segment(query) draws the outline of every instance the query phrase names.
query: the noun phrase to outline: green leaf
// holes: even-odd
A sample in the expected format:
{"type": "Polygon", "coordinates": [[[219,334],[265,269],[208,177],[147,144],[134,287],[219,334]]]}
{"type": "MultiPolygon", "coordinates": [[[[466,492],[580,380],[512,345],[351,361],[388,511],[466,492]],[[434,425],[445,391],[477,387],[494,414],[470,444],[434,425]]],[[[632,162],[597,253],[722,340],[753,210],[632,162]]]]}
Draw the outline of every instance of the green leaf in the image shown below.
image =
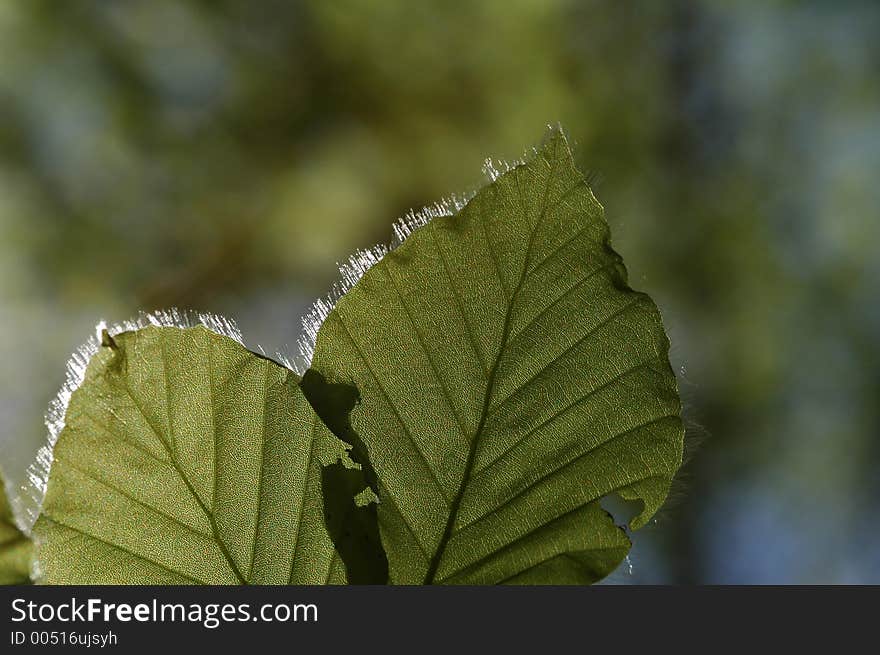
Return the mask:
{"type": "Polygon", "coordinates": [[[450,216],[426,215],[426,224],[399,226],[404,241],[384,257],[366,257],[369,270],[337,303],[319,329],[311,366],[331,382],[354,384],[363,398],[351,415],[351,431],[364,444],[378,480],[380,529],[394,583],[591,583],[608,574],[622,561],[631,543],[598,502],[611,493],[643,503],[630,528],[642,527],[663,503],[682,458],[683,432],[676,381],[668,360],[668,343],[657,307],[647,295],[630,290],[621,257],[612,250],[602,208],[575,167],[564,134],[555,130],[531,159],[498,177],[450,216]]]}
{"type": "Polygon", "coordinates": [[[20,531],[16,523],[9,503],[7,499],[6,484],[2,476],[0,476],[0,585],[26,584],[30,582],[30,574],[33,548],[30,539],[20,531]]]}
{"type": "Polygon", "coordinates": [[[331,509],[355,505],[349,489],[322,489],[323,469],[348,461],[342,443],[324,427],[301,392],[296,374],[268,359],[251,353],[234,340],[200,326],[185,328],[154,326],[110,336],[105,330],[80,384],[71,395],[54,449],[47,491],[35,528],[41,581],[52,583],[117,584],[257,583],[278,584],[341,583],[352,577],[325,526],[334,521],[331,509]],[[327,508],[321,499],[324,494],[331,498],[327,508]]]}

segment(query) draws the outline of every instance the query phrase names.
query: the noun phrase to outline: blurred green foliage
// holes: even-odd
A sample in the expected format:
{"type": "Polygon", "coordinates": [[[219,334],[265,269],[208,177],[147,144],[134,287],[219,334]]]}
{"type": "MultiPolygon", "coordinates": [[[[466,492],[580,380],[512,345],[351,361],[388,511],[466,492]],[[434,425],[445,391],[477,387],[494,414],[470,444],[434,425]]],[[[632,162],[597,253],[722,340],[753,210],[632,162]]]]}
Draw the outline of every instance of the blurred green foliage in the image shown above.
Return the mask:
{"type": "Polygon", "coordinates": [[[880,391],[880,314],[874,302],[880,281],[880,187],[872,180],[880,166],[880,6],[871,2],[647,2],[507,0],[475,2],[88,1],[0,4],[0,429],[3,463],[17,480],[43,437],[39,416],[63,377],[62,361],[99,318],[124,319],[139,310],[176,305],[220,312],[240,321],[249,343],[272,350],[295,343],[301,310],[336,277],[333,263],[359,247],[388,239],[392,219],[452,191],[474,187],[484,157],[516,158],[553,121],[567,126],[581,166],[598,174],[596,188],[635,287],[650,292],[665,313],[690,417],[710,435],[688,468],[681,502],[634,548],[632,576],[621,571],[617,581],[798,582],[880,582],[878,395],[880,391]]]}

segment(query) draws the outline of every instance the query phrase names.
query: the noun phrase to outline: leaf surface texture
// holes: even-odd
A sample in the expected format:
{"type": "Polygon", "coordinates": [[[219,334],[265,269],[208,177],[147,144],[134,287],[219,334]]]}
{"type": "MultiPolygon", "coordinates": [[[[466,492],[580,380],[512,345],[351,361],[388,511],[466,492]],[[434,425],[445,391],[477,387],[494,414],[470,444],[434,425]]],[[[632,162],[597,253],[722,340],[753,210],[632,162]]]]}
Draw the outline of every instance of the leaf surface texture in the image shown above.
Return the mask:
{"type": "Polygon", "coordinates": [[[642,527],[662,504],[681,461],[683,434],[677,385],[668,360],[668,343],[657,307],[647,295],[631,290],[620,256],[611,247],[602,208],[574,163],[564,134],[554,130],[533,156],[480,190],[459,212],[422,225],[374,266],[338,301],[318,333],[312,368],[327,379],[355,384],[363,399],[351,415],[351,429],[365,446],[379,482],[379,523],[393,582],[410,584],[591,583],[610,573],[628,553],[630,540],[598,503],[611,492],[644,505],[629,527],[642,527]]]}
{"type": "Polygon", "coordinates": [[[43,582],[94,584],[313,584],[346,582],[346,569],[326,530],[321,489],[322,467],[335,463],[342,454],[342,444],[320,422],[300,390],[297,377],[284,367],[250,352],[233,340],[204,328],[148,327],[116,335],[92,357],[82,385],[73,393],[54,452],[46,499],[34,529],[39,545],[39,566],[43,582]]]}

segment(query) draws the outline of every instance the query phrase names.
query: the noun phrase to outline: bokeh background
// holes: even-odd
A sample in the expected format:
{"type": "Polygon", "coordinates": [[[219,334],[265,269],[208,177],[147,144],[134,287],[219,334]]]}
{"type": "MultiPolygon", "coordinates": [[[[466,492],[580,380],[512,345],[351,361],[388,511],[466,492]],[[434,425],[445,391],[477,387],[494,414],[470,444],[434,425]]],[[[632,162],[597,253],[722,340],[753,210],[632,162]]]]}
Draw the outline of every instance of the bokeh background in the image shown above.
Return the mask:
{"type": "Polygon", "coordinates": [[[631,559],[609,579],[621,583],[880,583],[880,256],[880,2],[643,2],[536,0],[386,2],[269,0],[66,2],[0,2],[0,462],[16,481],[44,438],[41,414],[63,380],[65,359],[100,319],[123,320],[140,310],[177,306],[217,312],[238,320],[249,345],[273,351],[295,344],[302,310],[336,278],[335,264],[355,249],[390,239],[390,222],[410,209],[479,184],[484,157],[516,158],[558,120],[568,129],[581,167],[595,173],[595,188],[636,287],[653,295],[665,315],[693,438],[702,440],[686,469],[676,502],[637,536],[631,559]]]}

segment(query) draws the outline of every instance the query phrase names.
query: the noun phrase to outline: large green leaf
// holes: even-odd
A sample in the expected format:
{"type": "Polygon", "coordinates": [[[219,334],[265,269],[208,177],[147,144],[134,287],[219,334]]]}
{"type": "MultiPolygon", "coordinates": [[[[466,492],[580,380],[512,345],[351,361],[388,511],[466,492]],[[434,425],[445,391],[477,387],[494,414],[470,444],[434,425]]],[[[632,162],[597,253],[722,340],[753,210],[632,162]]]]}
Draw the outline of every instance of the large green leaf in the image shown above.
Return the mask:
{"type": "Polygon", "coordinates": [[[658,310],[649,297],[630,289],[620,257],[612,250],[602,209],[574,164],[564,135],[555,130],[532,158],[495,179],[451,216],[440,216],[415,229],[397,248],[377,261],[337,303],[319,330],[311,367],[331,382],[354,384],[363,398],[352,414],[351,433],[339,435],[363,443],[379,482],[379,522],[393,583],[590,583],[612,571],[629,550],[629,539],[598,503],[611,492],[644,505],[629,527],[642,527],[662,504],[681,461],[683,432],[676,381],[668,360],[668,343],[658,310]]]}
{"type": "Polygon", "coordinates": [[[6,493],[6,485],[4,479],[0,475],[0,585],[23,584],[29,582],[32,556],[32,543],[21,531],[16,524],[6,493]]]}
{"type": "Polygon", "coordinates": [[[286,368],[250,352],[234,340],[200,326],[185,328],[155,326],[103,337],[103,344],[91,357],[82,382],[71,395],[54,449],[47,493],[35,527],[41,580],[50,583],[212,583],[308,584],[345,582],[351,575],[341,553],[353,550],[345,544],[337,551],[326,526],[335,525],[333,538],[343,542],[353,538],[332,512],[358,513],[350,489],[359,471],[345,478],[348,489],[322,488],[322,481],[345,472],[343,444],[324,427],[299,389],[297,377],[286,368]]]}

